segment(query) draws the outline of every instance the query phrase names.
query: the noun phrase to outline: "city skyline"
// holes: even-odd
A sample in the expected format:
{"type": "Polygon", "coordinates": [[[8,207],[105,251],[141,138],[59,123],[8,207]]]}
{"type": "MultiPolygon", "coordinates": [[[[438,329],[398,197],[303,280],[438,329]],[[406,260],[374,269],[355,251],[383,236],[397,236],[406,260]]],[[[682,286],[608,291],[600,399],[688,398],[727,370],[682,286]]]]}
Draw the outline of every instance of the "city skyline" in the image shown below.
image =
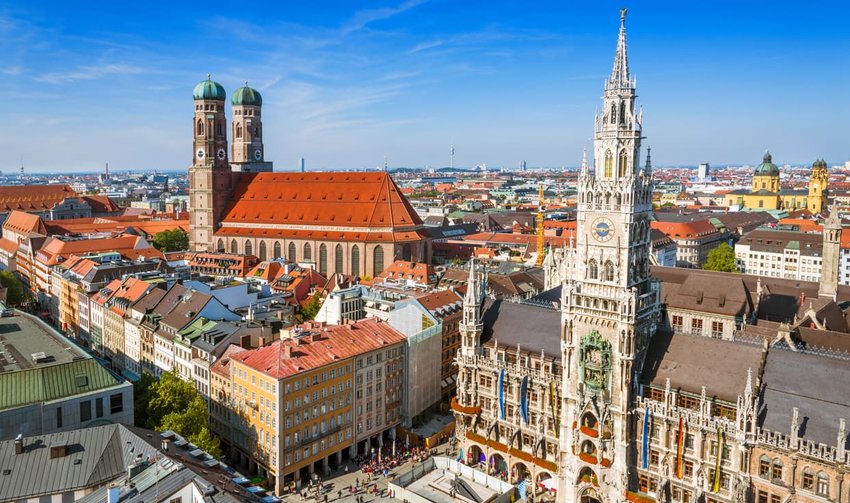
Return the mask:
{"type": "MultiPolygon", "coordinates": [[[[10,100],[1,142],[0,170],[17,170],[22,154],[28,172],[93,171],[109,162],[112,170],[181,170],[190,165],[191,88],[209,72],[231,93],[246,80],[263,93],[267,157],[280,171],[297,169],[298,157],[306,157],[308,169],[354,169],[379,167],[386,156],[391,167],[447,167],[450,143],[455,145],[455,166],[517,166],[523,159],[531,166],[576,166],[589,142],[599,85],[610,71],[620,2],[533,11],[509,4],[487,7],[410,0],[358,9],[330,5],[280,13],[274,5],[242,15],[224,11],[198,17],[191,9],[169,7],[168,17],[151,24],[131,11],[102,10],[71,20],[71,7],[49,3],[0,11],[0,33],[4,34],[0,89],[10,100]]],[[[766,147],[779,164],[806,164],[821,156],[836,165],[850,157],[846,150],[848,101],[831,99],[830,88],[850,75],[846,53],[849,37],[838,16],[779,7],[769,10],[721,5],[668,7],[638,4],[629,12],[629,47],[646,111],[645,146],[651,146],[656,165],[757,164],[766,147]]]]}

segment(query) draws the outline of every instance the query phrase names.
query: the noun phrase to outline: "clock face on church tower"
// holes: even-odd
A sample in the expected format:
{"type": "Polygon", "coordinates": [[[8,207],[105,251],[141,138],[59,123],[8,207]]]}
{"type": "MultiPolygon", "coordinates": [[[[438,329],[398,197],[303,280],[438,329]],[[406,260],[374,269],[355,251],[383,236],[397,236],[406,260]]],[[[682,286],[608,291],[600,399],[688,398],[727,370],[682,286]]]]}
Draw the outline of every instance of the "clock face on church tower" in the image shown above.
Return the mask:
{"type": "Polygon", "coordinates": [[[226,156],[226,153],[224,149],[222,148],[220,148],[217,152],[217,156],[219,160],[224,160],[226,156]]]}
{"type": "Polygon", "coordinates": [[[598,218],[591,225],[591,233],[596,241],[605,242],[611,239],[614,234],[614,225],[608,218],[598,218]]]}
{"type": "Polygon", "coordinates": [[[255,150],[254,153],[254,158],[256,161],[260,161],[262,157],[262,152],[259,150],[255,150]]]}
{"type": "Polygon", "coordinates": [[[196,150],[196,156],[199,160],[204,158],[205,154],[205,153],[204,149],[200,148],[196,150]]]}

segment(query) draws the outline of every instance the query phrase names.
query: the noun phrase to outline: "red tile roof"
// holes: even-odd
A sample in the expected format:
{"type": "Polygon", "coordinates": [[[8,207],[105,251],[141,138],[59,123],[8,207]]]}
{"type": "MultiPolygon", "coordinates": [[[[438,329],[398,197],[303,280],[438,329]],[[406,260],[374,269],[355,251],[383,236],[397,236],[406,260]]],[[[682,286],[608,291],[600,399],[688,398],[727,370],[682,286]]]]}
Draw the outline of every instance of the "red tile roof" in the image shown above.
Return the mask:
{"type": "Polygon", "coordinates": [[[54,184],[51,185],[0,186],[0,212],[16,210],[27,211],[43,211],[48,210],[67,198],[77,197],[77,193],[67,184],[54,184]]]}
{"type": "Polygon", "coordinates": [[[433,267],[426,263],[400,260],[396,260],[376,277],[388,279],[397,279],[412,280],[423,284],[436,283],[436,275],[433,267]]]}
{"type": "Polygon", "coordinates": [[[93,195],[89,196],[82,196],[81,198],[90,206],[92,213],[111,213],[120,212],[121,208],[107,196],[103,195],[93,195]]]}
{"type": "Polygon", "coordinates": [[[241,175],[233,191],[230,204],[223,218],[224,223],[256,223],[345,227],[381,227],[406,228],[421,225],[421,220],[388,174],[384,172],[355,173],[337,172],[313,173],[254,173],[241,175]]]}
{"type": "Polygon", "coordinates": [[[715,226],[707,220],[699,220],[690,222],[667,222],[653,221],[650,226],[663,232],[674,239],[679,238],[691,238],[705,236],[714,233],[719,232],[715,226]]]}
{"type": "MultiPolygon", "coordinates": [[[[452,311],[456,308],[458,309],[462,308],[463,299],[456,291],[448,290],[444,290],[434,291],[415,298],[419,303],[433,314],[439,308],[443,308],[452,311]]],[[[451,313],[436,313],[441,317],[445,314],[451,313]]]]}
{"type": "Polygon", "coordinates": [[[370,242],[396,242],[419,241],[427,237],[423,231],[414,230],[402,232],[363,232],[351,231],[347,232],[335,231],[302,230],[282,229],[266,229],[235,227],[222,227],[215,232],[216,237],[244,237],[297,239],[314,240],[370,242]]]}
{"type": "Polygon", "coordinates": [[[317,323],[312,323],[306,335],[291,339],[278,340],[267,346],[231,355],[231,360],[245,365],[276,379],[283,379],[307,371],[329,365],[354,356],[405,342],[405,336],[392,328],[389,324],[376,319],[367,319],[352,324],[332,326],[323,326],[317,323]]]}
{"type": "Polygon", "coordinates": [[[7,229],[18,234],[25,235],[32,233],[47,234],[45,225],[42,219],[38,215],[32,214],[17,210],[13,210],[9,214],[3,224],[3,230],[7,229]]]}
{"type": "Polygon", "coordinates": [[[121,235],[114,237],[95,239],[81,239],[66,241],[53,237],[48,239],[37,254],[37,260],[49,265],[55,265],[60,262],[60,257],[64,259],[73,255],[82,255],[103,252],[117,252],[129,259],[135,259],[141,256],[148,258],[164,258],[161,252],[150,246],[144,247],[144,239],[133,235],[121,235]]]}

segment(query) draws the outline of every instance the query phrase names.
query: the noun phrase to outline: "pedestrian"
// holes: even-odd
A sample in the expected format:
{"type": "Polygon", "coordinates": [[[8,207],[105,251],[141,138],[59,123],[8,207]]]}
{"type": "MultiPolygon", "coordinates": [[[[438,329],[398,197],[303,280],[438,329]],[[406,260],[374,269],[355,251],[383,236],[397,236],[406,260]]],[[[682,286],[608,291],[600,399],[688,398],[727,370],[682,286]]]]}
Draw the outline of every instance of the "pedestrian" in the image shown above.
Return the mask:
{"type": "Polygon", "coordinates": [[[342,491],[340,490],[338,490],[338,499],[341,499],[342,497],[342,491]]]}
{"type": "Polygon", "coordinates": [[[324,503],[328,503],[328,497],[326,493],[324,496],[324,503]]]}

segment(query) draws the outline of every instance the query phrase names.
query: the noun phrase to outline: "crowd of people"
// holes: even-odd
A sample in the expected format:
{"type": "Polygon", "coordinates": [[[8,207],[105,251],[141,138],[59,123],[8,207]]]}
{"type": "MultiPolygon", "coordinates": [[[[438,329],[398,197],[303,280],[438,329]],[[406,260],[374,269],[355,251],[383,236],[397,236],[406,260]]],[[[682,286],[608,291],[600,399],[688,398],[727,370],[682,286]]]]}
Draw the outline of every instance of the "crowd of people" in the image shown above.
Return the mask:
{"type": "Polygon", "coordinates": [[[385,445],[366,456],[359,456],[354,459],[360,469],[371,481],[371,477],[380,476],[388,477],[392,469],[393,469],[412,459],[415,463],[424,461],[436,453],[434,450],[430,450],[423,447],[407,447],[400,449],[394,453],[394,449],[390,446],[385,445]]]}

